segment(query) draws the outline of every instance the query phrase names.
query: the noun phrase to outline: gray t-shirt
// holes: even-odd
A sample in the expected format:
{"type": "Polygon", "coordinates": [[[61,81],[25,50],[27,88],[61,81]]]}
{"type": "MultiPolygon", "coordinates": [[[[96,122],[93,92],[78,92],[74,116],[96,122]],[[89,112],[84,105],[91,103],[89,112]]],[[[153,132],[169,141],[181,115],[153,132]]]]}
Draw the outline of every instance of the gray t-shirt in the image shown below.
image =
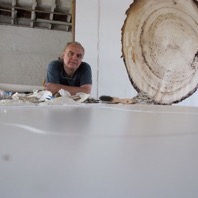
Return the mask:
{"type": "Polygon", "coordinates": [[[86,84],[92,84],[92,74],[90,65],[83,61],[72,77],[69,77],[66,73],[64,69],[63,61],[61,60],[55,60],[51,62],[50,62],[48,66],[47,75],[47,82],[55,83],[60,84],[79,87],[86,84]]]}

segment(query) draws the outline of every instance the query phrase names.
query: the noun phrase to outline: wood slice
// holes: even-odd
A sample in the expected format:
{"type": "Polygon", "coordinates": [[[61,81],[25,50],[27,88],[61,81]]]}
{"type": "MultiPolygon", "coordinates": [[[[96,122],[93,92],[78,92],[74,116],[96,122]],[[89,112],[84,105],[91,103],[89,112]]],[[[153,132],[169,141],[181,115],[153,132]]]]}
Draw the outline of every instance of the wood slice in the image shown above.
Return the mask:
{"type": "Polygon", "coordinates": [[[122,28],[122,53],[125,64],[131,83],[138,92],[146,92],[157,104],[170,104],[180,102],[194,93],[198,87],[198,3],[194,0],[135,0],[126,12],[127,15],[122,28]]]}

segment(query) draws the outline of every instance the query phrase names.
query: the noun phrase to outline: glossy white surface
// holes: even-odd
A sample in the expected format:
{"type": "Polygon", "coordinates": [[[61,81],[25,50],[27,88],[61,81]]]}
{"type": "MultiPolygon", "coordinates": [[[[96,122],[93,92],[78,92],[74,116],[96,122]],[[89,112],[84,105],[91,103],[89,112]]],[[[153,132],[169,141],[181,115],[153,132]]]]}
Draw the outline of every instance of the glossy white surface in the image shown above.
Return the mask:
{"type": "Polygon", "coordinates": [[[21,107],[0,107],[0,198],[7,198],[111,198],[188,198],[198,198],[198,108],[173,106],[132,105],[126,106],[121,105],[83,104],[75,106],[21,107]]]}

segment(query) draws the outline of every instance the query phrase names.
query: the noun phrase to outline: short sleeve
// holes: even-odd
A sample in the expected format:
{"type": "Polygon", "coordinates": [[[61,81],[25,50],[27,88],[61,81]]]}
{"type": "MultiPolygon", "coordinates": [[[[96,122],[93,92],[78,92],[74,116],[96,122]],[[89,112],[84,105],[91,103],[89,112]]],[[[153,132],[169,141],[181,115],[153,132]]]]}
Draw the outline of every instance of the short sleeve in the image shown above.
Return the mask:
{"type": "Polygon", "coordinates": [[[80,77],[81,75],[80,80],[80,86],[87,84],[92,84],[92,73],[90,65],[87,63],[83,62],[82,65],[82,67],[80,71],[81,72],[80,77]]]}
{"type": "Polygon", "coordinates": [[[54,83],[58,83],[59,85],[60,81],[60,75],[61,71],[60,73],[61,64],[63,64],[58,60],[54,60],[56,61],[53,61],[48,64],[47,75],[47,82],[54,83]]]}

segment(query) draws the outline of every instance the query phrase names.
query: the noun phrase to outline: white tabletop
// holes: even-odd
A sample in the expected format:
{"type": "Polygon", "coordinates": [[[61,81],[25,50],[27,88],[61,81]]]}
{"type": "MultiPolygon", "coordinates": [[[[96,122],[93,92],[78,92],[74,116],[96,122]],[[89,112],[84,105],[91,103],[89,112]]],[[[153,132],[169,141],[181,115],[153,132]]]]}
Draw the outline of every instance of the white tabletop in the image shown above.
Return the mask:
{"type": "Polygon", "coordinates": [[[135,105],[125,105],[84,104],[78,105],[31,107],[0,107],[0,198],[198,198],[198,108],[173,106],[135,105]]]}

